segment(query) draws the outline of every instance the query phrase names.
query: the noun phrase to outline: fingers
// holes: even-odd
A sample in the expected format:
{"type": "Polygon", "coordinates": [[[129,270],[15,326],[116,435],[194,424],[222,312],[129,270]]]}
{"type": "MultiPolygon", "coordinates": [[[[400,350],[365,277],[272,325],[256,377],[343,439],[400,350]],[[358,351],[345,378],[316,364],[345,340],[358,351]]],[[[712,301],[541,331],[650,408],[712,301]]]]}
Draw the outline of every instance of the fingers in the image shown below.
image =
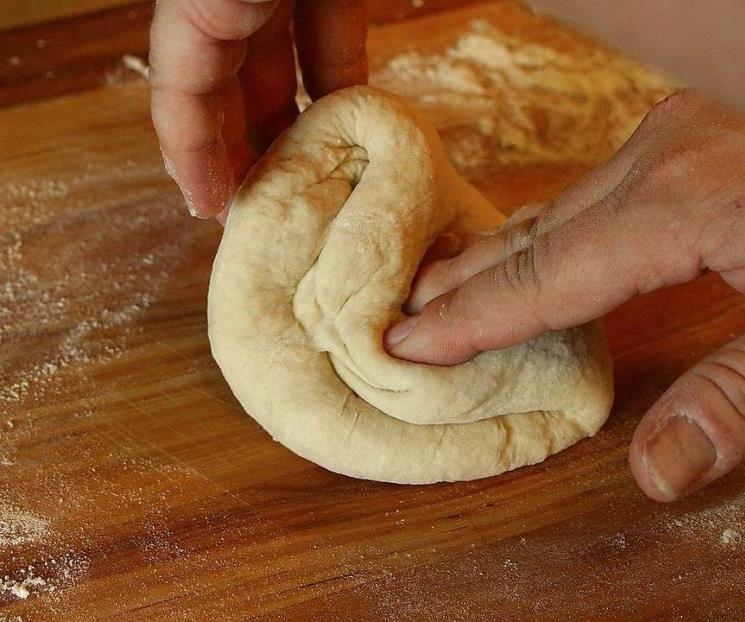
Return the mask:
{"type": "MultiPolygon", "coordinates": [[[[269,18],[245,43],[245,57],[238,73],[237,95],[234,101],[225,101],[225,117],[223,136],[228,146],[228,153],[236,186],[240,184],[249,170],[275,138],[292,123],[298,111],[295,101],[297,86],[293,45],[289,29],[292,11],[292,0],[281,0],[269,18]]],[[[217,215],[217,220],[224,225],[230,206],[229,202],[227,207],[217,215]]]]}
{"type": "Polygon", "coordinates": [[[367,8],[365,0],[297,0],[295,21],[295,37],[305,88],[313,100],[339,88],[365,83],[367,79],[367,60],[365,46],[367,31],[367,8]]]}
{"type": "Polygon", "coordinates": [[[533,203],[525,206],[514,213],[500,226],[492,230],[463,233],[446,233],[439,236],[427,251],[421,262],[420,267],[412,285],[409,298],[404,305],[404,312],[408,315],[418,314],[425,304],[434,298],[460,285],[473,275],[504,260],[510,254],[523,247],[519,242],[527,226],[529,229],[546,207],[546,203],[533,203]],[[525,225],[528,220],[531,226],[525,225]]]}
{"type": "MultiPolygon", "coordinates": [[[[460,252],[449,256],[430,260],[426,256],[412,287],[412,291],[404,309],[407,314],[417,314],[431,300],[461,285],[471,277],[495,265],[503,262],[512,254],[528,247],[534,237],[536,218],[504,223],[506,228],[494,235],[478,235],[471,234],[467,238],[458,236],[460,252]]],[[[442,243],[438,240],[437,245],[442,243]]]]}
{"type": "MultiPolygon", "coordinates": [[[[698,235],[694,228],[682,229],[677,221],[677,212],[664,204],[648,206],[645,202],[646,193],[628,192],[623,183],[597,204],[557,227],[541,235],[526,234],[532,241],[527,247],[508,256],[504,262],[476,274],[459,287],[430,301],[417,316],[389,330],[385,337],[388,351],[395,356],[413,361],[448,365],[466,360],[481,351],[506,347],[545,331],[574,326],[599,316],[638,293],[692,278],[700,272],[702,264],[695,248],[698,235]]],[[[500,239],[493,243],[499,253],[500,239]]]]}
{"type": "Polygon", "coordinates": [[[230,201],[235,191],[237,172],[233,158],[249,158],[244,138],[226,141],[226,136],[243,136],[240,120],[235,120],[234,112],[241,104],[237,74],[246,53],[245,39],[257,31],[275,11],[277,1],[236,2],[232,0],[163,0],[158,3],[151,31],[150,80],[152,90],[151,107],[154,125],[159,138],[167,170],[180,186],[190,212],[197,216],[208,217],[217,213],[230,201]],[[224,131],[231,122],[230,132],[224,131]]]}
{"type": "Polygon", "coordinates": [[[633,474],[642,490],[651,498],[660,501],[671,501],[696,490],[729,472],[745,459],[745,337],[741,337],[703,360],[677,380],[645,416],[635,433],[630,449],[630,462],[633,474]]]}
{"type": "Polygon", "coordinates": [[[297,114],[295,99],[297,87],[293,44],[289,29],[292,13],[292,2],[283,0],[265,24],[248,39],[246,46],[246,57],[240,71],[240,77],[244,98],[244,112],[250,144],[257,155],[264,151],[279,133],[291,124],[297,114]]]}
{"type": "Polygon", "coordinates": [[[223,116],[222,96],[218,93],[207,95],[191,95],[170,91],[154,97],[151,104],[154,123],[161,140],[161,150],[166,170],[180,187],[189,212],[194,216],[206,218],[219,211],[230,200],[235,188],[227,148],[222,137],[221,128],[223,116]],[[187,128],[193,129],[189,134],[187,128]]]}
{"type": "Polygon", "coordinates": [[[611,160],[587,173],[580,181],[563,192],[549,203],[536,203],[528,205],[514,213],[493,236],[479,236],[471,235],[468,243],[461,244],[462,254],[436,258],[426,257],[412,287],[411,295],[404,308],[407,313],[419,313],[425,304],[437,296],[457,287],[476,274],[505,261],[510,254],[527,248],[535,237],[561,225],[586,209],[604,200],[609,193],[613,192],[628,174],[632,166],[637,145],[633,139],[627,143],[611,160]]]}

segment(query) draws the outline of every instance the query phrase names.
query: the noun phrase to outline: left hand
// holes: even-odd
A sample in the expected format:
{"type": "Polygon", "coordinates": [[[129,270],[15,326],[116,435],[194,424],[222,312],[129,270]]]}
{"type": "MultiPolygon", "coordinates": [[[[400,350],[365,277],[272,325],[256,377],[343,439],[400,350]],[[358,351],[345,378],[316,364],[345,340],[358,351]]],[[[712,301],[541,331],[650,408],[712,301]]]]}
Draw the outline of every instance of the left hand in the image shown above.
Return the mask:
{"type": "MultiPolygon", "coordinates": [[[[515,214],[497,234],[440,239],[420,271],[405,309],[413,316],[388,330],[385,343],[390,354],[407,360],[444,365],[458,364],[482,351],[507,347],[548,330],[562,329],[595,319],[637,294],[695,278],[707,270],[717,271],[735,289],[745,293],[745,119],[688,90],[657,104],[619,153],[550,203],[530,207],[515,214]]],[[[663,501],[675,499],[723,475],[745,459],[745,337],[740,337],[696,365],[679,379],[646,414],[631,443],[630,462],[638,484],[650,497],[663,501]]]]}
{"type": "Polygon", "coordinates": [[[241,180],[276,136],[292,122],[297,114],[295,48],[307,91],[314,100],[337,89],[367,81],[365,43],[367,31],[367,0],[158,0],[151,30],[150,76],[152,116],[167,171],[179,185],[190,213],[203,219],[218,215],[222,220],[241,180]]]}

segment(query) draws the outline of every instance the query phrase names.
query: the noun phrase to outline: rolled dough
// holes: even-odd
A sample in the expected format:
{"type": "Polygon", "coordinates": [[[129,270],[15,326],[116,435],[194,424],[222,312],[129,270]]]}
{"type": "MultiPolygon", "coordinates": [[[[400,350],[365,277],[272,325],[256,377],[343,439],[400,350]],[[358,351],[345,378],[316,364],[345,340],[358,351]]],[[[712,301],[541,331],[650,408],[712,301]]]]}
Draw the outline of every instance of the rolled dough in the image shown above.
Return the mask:
{"type": "Polygon", "coordinates": [[[597,431],[607,418],[612,399],[611,367],[599,323],[558,332],[551,332],[509,349],[484,353],[454,368],[409,363],[390,357],[383,349],[382,336],[387,327],[403,317],[400,310],[424,252],[441,231],[493,226],[504,219],[481,195],[455,172],[443,151],[437,134],[419,114],[393,95],[368,87],[355,87],[329,95],[311,106],[276,142],[247,177],[231,209],[213,268],[209,293],[209,333],[213,354],[238,401],[274,438],[298,454],[333,471],[356,477],[402,483],[423,483],[481,478],[540,461],[597,431]]]}

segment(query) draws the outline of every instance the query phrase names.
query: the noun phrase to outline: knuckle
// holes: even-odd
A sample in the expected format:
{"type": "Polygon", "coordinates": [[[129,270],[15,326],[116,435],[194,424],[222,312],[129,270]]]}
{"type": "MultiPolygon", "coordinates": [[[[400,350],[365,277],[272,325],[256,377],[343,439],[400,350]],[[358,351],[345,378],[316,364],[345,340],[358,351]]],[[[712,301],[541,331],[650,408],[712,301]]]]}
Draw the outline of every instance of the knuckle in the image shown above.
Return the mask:
{"type": "Polygon", "coordinates": [[[745,419],[745,350],[739,348],[734,345],[730,345],[718,351],[713,355],[700,363],[697,371],[698,375],[703,376],[716,386],[732,407],[734,411],[745,419]]]}
{"type": "Polygon", "coordinates": [[[696,102],[696,97],[691,91],[684,89],[671,94],[660,101],[651,108],[647,113],[640,124],[639,129],[642,133],[657,132],[663,131],[667,129],[672,121],[684,116],[687,112],[693,108],[696,102]]]}
{"type": "Polygon", "coordinates": [[[246,38],[258,30],[267,20],[271,14],[271,3],[254,3],[234,2],[223,0],[189,0],[185,8],[187,15],[198,29],[209,36],[221,40],[232,40],[246,38]]]}
{"type": "Polygon", "coordinates": [[[745,232],[745,184],[743,188],[738,191],[735,196],[725,203],[722,214],[730,232],[736,231],[741,232],[745,232]]]}
{"type": "Polygon", "coordinates": [[[538,217],[532,217],[516,224],[505,233],[503,252],[504,257],[526,249],[530,247],[537,235],[540,226],[538,217]]]}
{"type": "Polygon", "coordinates": [[[530,294],[539,289],[539,281],[537,271],[534,246],[531,245],[526,248],[512,254],[507,259],[503,265],[503,271],[500,273],[496,273],[497,280],[496,284],[501,287],[502,282],[506,285],[514,292],[518,292],[522,295],[530,294]]]}
{"type": "Polygon", "coordinates": [[[546,329],[551,328],[540,310],[540,302],[543,290],[543,270],[538,267],[544,264],[545,250],[547,241],[545,236],[539,236],[526,248],[511,255],[504,263],[501,271],[495,272],[492,282],[495,292],[495,300],[504,296],[504,288],[507,288],[512,295],[517,297],[523,309],[532,316],[535,324],[546,329]]]}
{"type": "Polygon", "coordinates": [[[236,24],[227,22],[217,7],[217,3],[212,0],[192,0],[188,3],[186,11],[188,15],[197,28],[210,36],[220,39],[229,39],[234,37],[236,33],[236,24]]]}
{"type": "Polygon", "coordinates": [[[720,186],[731,186],[741,179],[741,168],[733,165],[733,161],[742,160],[742,138],[745,134],[745,125],[739,120],[734,120],[721,108],[688,91],[681,91],[660,102],[650,112],[641,127],[655,132],[644,143],[636,163],[628,176],[634,190],[647,196],[676,198],[675,203],[684,206],[699,202],[703,205],[710,205],[720,186]]]}
{"type": "Polygon", "coordinates": [[[685,143],[679,143],[662,149],[641,159],[636,168],[635,182],[635,190],[645,196],[654,197],[678,197],[688,193],[689,186],[696,173],[702,166],[706,151],[701,145],[685,143]]]}

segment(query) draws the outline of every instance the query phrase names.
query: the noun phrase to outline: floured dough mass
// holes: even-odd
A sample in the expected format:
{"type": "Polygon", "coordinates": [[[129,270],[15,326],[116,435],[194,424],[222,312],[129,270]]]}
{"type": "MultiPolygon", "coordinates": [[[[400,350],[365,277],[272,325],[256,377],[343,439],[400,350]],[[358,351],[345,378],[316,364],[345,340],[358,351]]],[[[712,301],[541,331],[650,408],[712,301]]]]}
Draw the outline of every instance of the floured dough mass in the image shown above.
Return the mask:
{"type": "Polygon", "coordinates": [[[423,483],[481,478],[539,461],[596,432],[607,418],[613,396],[609,359],[598,323],[550,333],[506,350],[483,353],[454,368],[409,363],[390,357],[381,346],[385,328],[403,317],[400,310],[424,252],[440,232],[496,225],[504,218],[472,187],[456,174],[443,151],[436,132],[414,111],[393,95],[367,87],[356,87],[332,94],[314,104],[281,136],[247,178],[231,210],[213,269],[209,294],[209,334],[214,356],[241,405],[277,440],[300,455],[331,470],[356,477],[403,483],[423,483]]]}

